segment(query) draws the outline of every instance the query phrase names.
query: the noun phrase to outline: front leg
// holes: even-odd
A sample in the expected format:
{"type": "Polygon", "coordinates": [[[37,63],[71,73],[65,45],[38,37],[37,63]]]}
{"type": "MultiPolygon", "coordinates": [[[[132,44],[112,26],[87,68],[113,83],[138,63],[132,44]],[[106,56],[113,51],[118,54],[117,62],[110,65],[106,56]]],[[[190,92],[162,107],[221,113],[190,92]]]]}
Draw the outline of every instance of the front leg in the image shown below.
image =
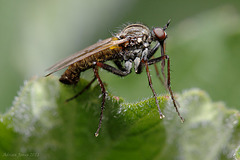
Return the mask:
{"type": "Polygon", "coordinates": [[[178,110],[177,104],[171,88],[170,77],[170,59],[168,55],[163,55],[163,56],[153,59],[150,60],[146,63],[149,65],[156,64],[157,62],[164,61],[166,58],[167,60],[167,83],[166,85],[168,86],[166,86],[170,94],[171,98],[173,102],[174,108],[175,106],[176,111],[182,122],[184,122],[184,120],[179,111],[178,110]]]}
{"type": "Polygon", "coordinates": [[[160,47],[160,43],[158,41],[157,43],[150,51],[147,57],[149,59],[154,55],[159,48],[160,47]]]}
{"type": "Polygon", "coordinates": [[[165,117],[162,113],[159,105],[159,100],[158,102],[156,93],[153,88],[152,83],[151,77],[148,66],[149,65],[147,61],[143,61],[143,62],[145,65],[146,70],[148,78],[149,85],[151,89],[154,96],[157,107],[159,112],[160,118],[161,119],[165,117]]]}
{"type": "MultiPolygon", "coordinates": [[[[156,52],[159,48],[161,45],[161,56],[165,55],[165,54],[163,46],[163,42],[157,42],[157,43],[149,52],[147,57],[148,59],[153,58],[155,57],[153,57],[156,52]]],[[[164,71],[165,61],[162,61],[161,66],[161,71],[163,76],[163,80],[161,77],[159,73],[159,71],[156,64],[154,64],[154,66],[157,76],[163,85],[166,86],[166,80],[164,71]]]]}
{"type": "Polygon", "coordinates": [[[99,62],[94,62],[94,66],[95,65],[101,68],[114,74],[120,76],[126,76],[131,73],[132,63],[129,61],[128,60],[125,64],[125,68],[122,69],[124,70],[121,70],[107,64],[106,64],[99,62]]]}
{"type": "MultiPolygon", "coordinates": [[[[166,87],[166,78],[164,70],[165,65],[165,61],[164,59],[161,63],[161,70],[165,84],[164,84],[166,87]]],[[[160,41],[161,51],[161,56],[165,56],[165,44],[163,40],[161,43],[160,41]]]]}

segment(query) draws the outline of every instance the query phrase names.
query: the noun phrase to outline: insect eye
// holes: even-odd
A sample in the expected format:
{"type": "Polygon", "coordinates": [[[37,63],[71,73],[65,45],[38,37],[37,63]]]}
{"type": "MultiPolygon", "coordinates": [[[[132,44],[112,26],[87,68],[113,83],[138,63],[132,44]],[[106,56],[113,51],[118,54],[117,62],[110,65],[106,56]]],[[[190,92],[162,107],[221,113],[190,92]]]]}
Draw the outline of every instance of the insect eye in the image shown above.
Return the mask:
{"type": "Polygon", "coordinates": [[[161,28],[154,28],[153,31],[155,35],[159,41],[164,41],[167,37],[167,35],[165,31],[161,28]]]}

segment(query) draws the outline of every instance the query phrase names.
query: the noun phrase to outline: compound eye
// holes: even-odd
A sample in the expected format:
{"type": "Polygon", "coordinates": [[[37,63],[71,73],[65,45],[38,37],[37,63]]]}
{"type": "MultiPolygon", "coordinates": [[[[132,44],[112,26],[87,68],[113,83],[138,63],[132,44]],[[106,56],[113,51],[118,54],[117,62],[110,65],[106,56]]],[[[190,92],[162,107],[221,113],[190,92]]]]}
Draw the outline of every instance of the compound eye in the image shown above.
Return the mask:
{"type": "Polygon", "coordinates": [[[153,31],[155,35],[159,41],[164,41],[167,37],[167,35],[165,31],[161,28],[154,28],[153,31]]]}

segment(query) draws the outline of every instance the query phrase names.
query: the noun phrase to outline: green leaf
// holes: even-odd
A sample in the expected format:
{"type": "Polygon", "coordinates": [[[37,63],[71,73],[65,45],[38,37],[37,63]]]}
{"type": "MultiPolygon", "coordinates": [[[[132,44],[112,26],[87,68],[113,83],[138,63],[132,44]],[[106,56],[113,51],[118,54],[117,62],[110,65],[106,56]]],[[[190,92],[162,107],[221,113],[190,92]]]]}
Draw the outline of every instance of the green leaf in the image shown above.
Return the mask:
{"type": "Polygon", "coordinates": [[[6,113],[0,116],[0,136],[1,140],[0,145],[0,149],[1,159],[9,159],[15,157],[22,159],[30,158],[35,159],[95,159],[99,160],[104,159],[185,159],[216,159],[220,157],[223,159],[231,159],[234,155],[239,156],[237,149],[240,137],[239,132],[240,127],[239,120],[239,111],[226,108],[223,103],[218,103],[212,102],[210,98],[205,92],[198,89],[192,89],[175,96],[181,105],[180,111],[186,121],[182,124],[168,96],[162,96],[158,97],[161,108],[166,117],[162,120],[159,119],[159,114],[154,99],[152,98],[135,103],[127,103],[121,98],[112,96],[109,92],[107,99],[102,127],[99,137],[95,138],[94,134],[98,125],[101,101],[100,94],[101,96],[100,87],[93,87],[77,98],[65,104],[66,99],[74,95],[82,89],[88,82],[81,79],[80,83],[75,87],[63,85],[59,83],[56,77],[51,76],[46,78],[36,78],[29,81],[22,87],[17,98],[14,101],[13,107],[6,113]]]}

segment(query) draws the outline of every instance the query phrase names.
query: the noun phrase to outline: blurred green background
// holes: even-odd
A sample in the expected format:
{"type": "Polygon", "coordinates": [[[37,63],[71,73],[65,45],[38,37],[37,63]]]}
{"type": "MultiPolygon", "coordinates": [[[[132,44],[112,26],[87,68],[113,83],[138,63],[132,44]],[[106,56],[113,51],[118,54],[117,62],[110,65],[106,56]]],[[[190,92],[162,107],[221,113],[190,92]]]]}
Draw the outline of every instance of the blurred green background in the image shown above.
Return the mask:
{"type": "MultiPolygon", "coordinates": [[[[0,90],[0,112],[5,112],[12,104],[13,100],[24,81],[30,79],[34,76],[43,76],[46,69],[58,61],[89,45],[93,44],[100,39],[104,39],[110,37],[112,32],[116,32],[122,25],[128,22],[142,22],[150,27],[157,26],[162,26],[170,19],[172,20],[168,30],[167,53],[171,58],[172,87],[175,92],[182,92],[183,90],[195,87],[206,90],[210,95],[214,101],[224,101],[228,106],[236,108],[239,107],[240,84],[239,81],[240,76],[239,71],[240,65],[239,61],[240,37],[240,1],[233,0],[225,1],[221,0],[217,1],[211,1],[207,0],[197,1],[184,0],[180,1],[154,0],[120,0],[88,0],[90,1],[70,0],[66,1],[60,0],[43,0],[39,1],[35,0],[30,0],[12,1],[0,0],[0,17],[1,21],[0,30],[0,63],[1,67],[0,90]]],[[[127,101],[132,102],[144,99],[153,96],[148,85],[147,79],[145,71],[140,75],[132,74],[125,78],[121,78],[103,71],[100,74],[104,82],[108,83],[108,91],[115,95],[124,97],[127,101]]],[[[161,85],[154,72],[153,68],[151,68],[154,86],[159,95],[166,93],[161,85]]],[[[93,74],[90,70],[80,76],[90,80],[93,74]]],[[[54,75],[58,76],[63,72],[59,72],[54,75]]]]}

